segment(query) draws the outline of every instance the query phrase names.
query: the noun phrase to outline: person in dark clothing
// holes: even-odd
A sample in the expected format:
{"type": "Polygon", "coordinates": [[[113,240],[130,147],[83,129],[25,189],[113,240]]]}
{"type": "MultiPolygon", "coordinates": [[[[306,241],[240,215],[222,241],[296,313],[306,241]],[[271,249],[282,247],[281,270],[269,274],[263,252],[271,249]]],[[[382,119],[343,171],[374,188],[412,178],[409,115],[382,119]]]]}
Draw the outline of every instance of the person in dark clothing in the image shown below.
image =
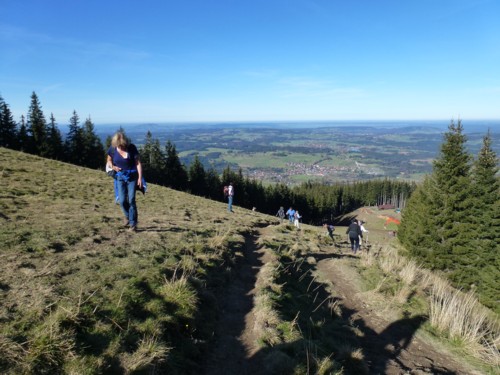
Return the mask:
{"type": "Polygon", "coordinates": [[[117,132],[112,139],[111,146],[107,153],[106,169],[116,173],[115,179],[117,180],[118,199],[122,210],[124,214],[124,225],[129,227],[129,231],[136,232],[138,214],[137,209],[135,196],[137,190],[143,189],[142,174],[142,166],[140,160],[139,153],[135,145],[130,143],[125,135],[121,132],[117,132]]]}
{"type": "Polygon", "coordinates": [[[333,233],[335,229],[333,225],[331,224],[325,223],[323,226],[327,231],[328,236],[332,239],[332,242],[334,239],[334,235],[333,233]]]}
{"type": "Polygon", "coordinates": [[[280,222],[282,225],[285,216],[285,212],[283,207],[281,206],[276,215],[276,216],[280,218],[280,222]]]}
{"type": "Polygon", "coordinates": [[[362,232],[360,227],[356,219],[354,219],[349,226],[346,232],[348,235],[351,245],[351,250],[352,250],[355,255],[359,249],[360,243],[360,238],[362,238],[362,232]]]}

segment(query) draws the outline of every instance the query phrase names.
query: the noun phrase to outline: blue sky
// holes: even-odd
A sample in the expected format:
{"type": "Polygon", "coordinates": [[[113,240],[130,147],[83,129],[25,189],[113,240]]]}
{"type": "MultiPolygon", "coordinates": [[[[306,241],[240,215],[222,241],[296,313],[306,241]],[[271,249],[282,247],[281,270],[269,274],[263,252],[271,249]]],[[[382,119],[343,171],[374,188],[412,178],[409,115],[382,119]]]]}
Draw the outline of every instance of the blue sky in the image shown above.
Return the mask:
{"type": "Polygon", "coordinates": [[[31,92],[36,91],[47,117],[53,112],[59,124],[67,123],[74,109],[83,118],[90,116],[96,125],[102,123],[221,121],[262,121],[444,119],[500,119],[500,1],[494,0],[246,0],[109,1],[79,0],[0,0],[0,94],[9,105],[17,120],[28,111],[31,92]]]}

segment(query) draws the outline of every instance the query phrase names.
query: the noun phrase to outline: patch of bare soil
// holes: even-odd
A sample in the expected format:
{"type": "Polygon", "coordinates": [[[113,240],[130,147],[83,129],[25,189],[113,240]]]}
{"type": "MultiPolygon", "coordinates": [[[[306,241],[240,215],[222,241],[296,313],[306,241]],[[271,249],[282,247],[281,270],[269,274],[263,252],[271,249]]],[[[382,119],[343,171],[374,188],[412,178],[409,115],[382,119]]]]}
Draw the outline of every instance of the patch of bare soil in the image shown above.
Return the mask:
{"type": "Polygon", "coordinates": [[[344,251],[344,255],[334,254],[330,257],[322,253],[318,262],[317,266],[323,278],[328,279],[333,285],[336,297],[340,299],[343,318],[360,333],[359,339],[370,374],[386,374],[390,375],[403,374],[419,375],[424,374],[478,374],[477,372],[467,369],[450,355],[415,336],[417,331],[427,318],[423,316],[412,317],[391,321],[391,319],[381,314],[363,300],[363,296],[351,280],[352,276],[345,267],[346,257],[352,257],[344,251]]]}
{"type": "Polygon", "coordinates": [[[259,237],[265,229],[259,229],[256,234],[247,237],[245,249],[238,260],[234,278],[219,297],[220,318],[214,333],[215,337],[214,344],[207,359],[204,374],[209,375],[232,374],[247,375],[260,373],[261,364],[251,356],[257,351],[256,344],[256,339],[253,328],[255,324],[255,320],[253,312],[253,304],[259,270],[269,259],[269,254],[257,244],[259,237]]]}

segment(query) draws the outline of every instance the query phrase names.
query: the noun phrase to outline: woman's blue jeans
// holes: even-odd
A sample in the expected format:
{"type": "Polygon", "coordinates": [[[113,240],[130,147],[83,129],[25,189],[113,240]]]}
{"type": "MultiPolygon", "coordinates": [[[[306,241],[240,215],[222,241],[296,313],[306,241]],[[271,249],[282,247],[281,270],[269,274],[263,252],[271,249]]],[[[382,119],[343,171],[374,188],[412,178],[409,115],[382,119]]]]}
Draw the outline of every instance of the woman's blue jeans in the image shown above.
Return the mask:
{"type": "Polygon", "coordinates": [[[125,216],[129,221],[130,226],[136,226],[138,216],[135,197],[136,195],[137,183],[137,179],[126,181],[119,178],[117,179],[119,202],[120,206],[125,216]]]}
{"type": "Polygon", "coordinates": [[[232,209],[233,197],[234,196],[230,195],[228,197],[228,211],[232,212],[232,209]]]}

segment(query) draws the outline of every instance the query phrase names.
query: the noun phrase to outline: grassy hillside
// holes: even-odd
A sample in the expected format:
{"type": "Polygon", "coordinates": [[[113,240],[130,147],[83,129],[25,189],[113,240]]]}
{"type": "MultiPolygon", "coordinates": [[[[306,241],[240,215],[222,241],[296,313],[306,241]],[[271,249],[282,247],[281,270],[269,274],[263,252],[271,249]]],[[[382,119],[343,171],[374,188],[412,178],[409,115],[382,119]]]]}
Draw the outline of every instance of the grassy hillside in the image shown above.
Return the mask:
{"type": "Polygon", "coordinates": [[[137,233],[130,233],[122,225],[122,213],[114,202],[112,180],[103,173],[0,148],[0,172],[4,186],[0,194],[0,373],[13,374],[208,374],[233,373],[334,374],[403,373],[417,367],[425,373],[496,373],[500,364],[498,350],[498,326],[488,313],[477,319],[469,311],[485,311],[472,303],[472,310],[455,311],[455,316],[465,316],[477,324],[471,327],[481,334],[470,338],[452,329],[436,307],[452,305],[445,299],[451,295],[456,303],[463,297],[431,275],[397,254],[397,239],[390,235],[391,227],[384,227],[387,217],[398,214],[366,208],[352,214],[366,221],[370,234],[360,256],[350,256],[343,227],[336,228],[334,244],[321,228],[305,226],[299,231],[289,225],[277,225],[277,218],[235,207],[235,214],[228,213],[224,204],[153,185],[146,195],[138,194],[139,225],[137,233]],[[472,364],[464,364],[456,355],[469,359],[472,364]]]}
{"type": "Polygon", "coordinates": [[[48,160],[0,148],[0,171],[4,186],[0,194],[0,234],[2,273],[0,277],[0,372],[78,373],[129,372],[139,369],[163,368],[172,373],[194,372],[199,364],[192,360],[206,349],[203,344],[211,335],[215,321],[214,294],[211,290],[231,279],[231,268],[238,251],[244,244],[244,236],[257,227],[267,224],[266,218],[248,211],[228,216],[225,205],[152,185],[145,196],[138,195],[139,233],[129,233],[122,226],[122,215],[113,198],[112,180],[103,173],[48,160]]]}

